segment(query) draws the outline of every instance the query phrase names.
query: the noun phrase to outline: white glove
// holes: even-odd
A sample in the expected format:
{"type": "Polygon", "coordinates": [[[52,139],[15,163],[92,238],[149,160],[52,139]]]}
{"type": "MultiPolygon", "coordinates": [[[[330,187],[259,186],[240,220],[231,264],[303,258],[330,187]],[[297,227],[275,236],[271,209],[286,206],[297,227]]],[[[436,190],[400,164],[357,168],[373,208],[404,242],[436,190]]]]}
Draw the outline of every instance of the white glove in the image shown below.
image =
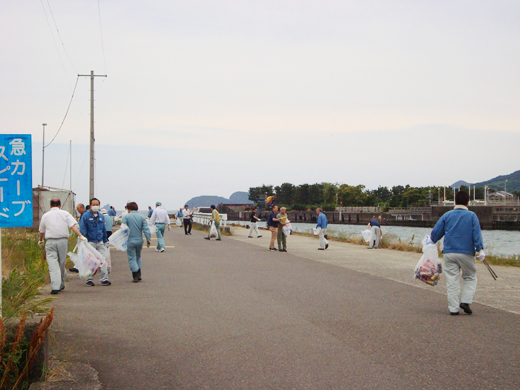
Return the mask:
{"type": "Polygon", "coordinates": [[[39,240],[38,245],[43,248],[44,246],[44,241],[43,240],[39,240]]]}
{"type": "Polygon", "coordinates": [[[86,242],[88,241],[86,237],[85,236],[81,236],[80,239],[81,241],[86,242]]]}
{"type": "Polygon", "coordinates": [[[485,252],[482,249],[479,253],[479,255],[475,257],[480,261],[484,261],[484,260],[486,256],[485,252]]]}

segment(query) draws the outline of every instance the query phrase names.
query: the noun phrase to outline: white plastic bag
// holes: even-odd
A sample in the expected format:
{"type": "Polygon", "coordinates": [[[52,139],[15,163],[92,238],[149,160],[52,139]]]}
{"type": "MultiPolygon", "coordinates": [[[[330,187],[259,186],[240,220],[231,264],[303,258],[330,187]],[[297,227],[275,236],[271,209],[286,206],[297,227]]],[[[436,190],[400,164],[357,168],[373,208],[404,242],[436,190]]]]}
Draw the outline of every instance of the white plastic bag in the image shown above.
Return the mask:
{"type": "Polygon", "coordinates": [[[321,231],[321,227],[316,227],[318,228],[313,228],[313,234],[315,235],[319,235],[319,234],[321,231]]]}
{"type": "Polygon", "coordinates": [[[361,232],[363,238],[367,243],[371,241],[373,235],[371,230],[367,229],[361,232]]]}
{"type": "Polygon", "coordinates": [[[129,228],[126,224],[122,224],[120,229],[111,235],[109,239],[109,243],[114,246],[117,250],[124,251],[128,250],[127,249],[128,240],[129,234],[129,228]]]}
{"type": "Polygon", "coordinates": [[[431,286],[435,286],[438,282],[442,273],[442,263],[438,256],[438,252],[436,244],[435,245],[428,234],[422,241],[423,249],[422,247],[423,254],[421,257],[414,270],[414,277],[431,286]]]}
{"type": "Polygon", "coordinates": [[[68,254],[70,258],[74,263],[75,267],[78,271],[80,278],[87,279],[91,277],[97,273],[103,263],[104,257],[89,244],[80,240],[79,241],[76,247],[77,249],[77,253],[69,252],[68,254]]]}
{"type": "Polygon", "coordinates": [[[284,234],[287,236],[291,235],[292,230],[292,226],[290,222],[287,222],[283,227],[282,229],[284,234]]]}
{"type": "Polygon", "coordinates": [[[155,234],[157,231],[157,226],[156,228],[155,224],[149,224],[150,235],[151,234],[155,234]]]}
{"type": "Polygon", "coordinates": [[[179,228],[180,227],[182,226],[182,222],[181,218],[178,217],[176,220],[176,224],[179,228]]]}
{"type": "Polygon", "coordinates": [[[105,257],[107,268],[108,273],[112,272],[111,271],[111,260],[110,245],[107,243],[105,247],[105,257]]]}
{"type": "Polygon", "coordinates": [[[218,234],[217,235],[217,230],[214,223],[212,223],[210,229],[209,237],[212,238],[217,238],[218,234]]]}

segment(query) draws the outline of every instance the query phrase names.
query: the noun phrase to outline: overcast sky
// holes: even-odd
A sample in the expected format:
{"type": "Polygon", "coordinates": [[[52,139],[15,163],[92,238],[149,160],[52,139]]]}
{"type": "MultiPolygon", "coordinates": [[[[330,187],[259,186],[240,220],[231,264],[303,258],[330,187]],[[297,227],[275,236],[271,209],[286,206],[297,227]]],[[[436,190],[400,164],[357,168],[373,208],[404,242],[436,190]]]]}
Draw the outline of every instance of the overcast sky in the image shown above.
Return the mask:
{"type": "MultiPolygon", "coordinates": [[[[142,209],[160,199],[168,209],[178,208],[189,198],[200,195],[228,196],[233,192],[264,184],[334,182],[371,187],[399,185],[449,185],[460,179],[475,183],[520,169],[520,1],[244,1],[24,0],[16,1],[0,0],[1,67],[0,126],[2,133],[32,133],[34,186],[41,183],[42,123],[47,123],[46,142],[55,135],[65,115],[78,74],[108,74],[95,80],[96,197],[121,209],[127,200],[136,200],[142,209]]],[[[45,149],[45,185],[69,188],[68,147],[72,139],[72,188],[83,203],[88,197],[88,163],[90,78],[80,78],[69,113],[55,142],[45,149]]]]}

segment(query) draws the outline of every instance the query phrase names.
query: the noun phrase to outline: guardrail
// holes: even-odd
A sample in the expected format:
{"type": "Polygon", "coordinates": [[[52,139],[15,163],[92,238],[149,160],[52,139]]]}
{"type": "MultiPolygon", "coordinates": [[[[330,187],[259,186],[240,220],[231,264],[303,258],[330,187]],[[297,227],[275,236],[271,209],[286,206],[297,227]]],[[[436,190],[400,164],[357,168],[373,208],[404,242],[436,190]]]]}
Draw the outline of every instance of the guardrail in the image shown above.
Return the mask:
{"type": "Polygon", "coordinates": [[[429,207],[413,207],[409,208],[391,208],[388,213],[395,214],[427,214],[432,212],[432,209],[429,207]]]}
{"type": "Polygon", "coordinates": [[[340,213],[379,213],[382,211],[381,207],[367,206],[369,207],[336,207],[336,211],[340,213]]]}
{"type": "MultiPolygon", "coordinates": [[[[193,213],[193,217],[192,215],[193,222],[203,225],[209,225],[211,220],[212,214],[210,213],[193,213]]],[[[220,217],[221,227],[226,227],[227,225],[227,214],[220,214],[220,217]]]]}

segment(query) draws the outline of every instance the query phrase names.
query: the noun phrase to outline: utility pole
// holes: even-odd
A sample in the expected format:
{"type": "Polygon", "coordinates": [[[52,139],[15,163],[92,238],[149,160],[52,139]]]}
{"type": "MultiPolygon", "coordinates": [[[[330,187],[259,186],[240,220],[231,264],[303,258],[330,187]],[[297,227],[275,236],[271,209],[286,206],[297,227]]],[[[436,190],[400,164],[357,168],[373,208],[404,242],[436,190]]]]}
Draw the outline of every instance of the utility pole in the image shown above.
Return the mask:
{"type": "Polygon", "coordinates": [[[94,133],[94,77],[107,77],[107,75],[95,75],[92,69],[90,75],[78,75],[78,77],[90,77],[91,81],[91,96],[90,119],[90,164],[89,187],[89,199],[92,199],[94,196],[94,177],[95,153],[94,146],[95,142],[94,133]]]}
{"type": "Polygon", "coordinates": [[[44,185],[44,158],[45,140],[45,127],[48,125],[45,123],[42,124],[43,128],[43,133],[42,152],[42,178],[41,187],[45,186],[44,185]]]}

